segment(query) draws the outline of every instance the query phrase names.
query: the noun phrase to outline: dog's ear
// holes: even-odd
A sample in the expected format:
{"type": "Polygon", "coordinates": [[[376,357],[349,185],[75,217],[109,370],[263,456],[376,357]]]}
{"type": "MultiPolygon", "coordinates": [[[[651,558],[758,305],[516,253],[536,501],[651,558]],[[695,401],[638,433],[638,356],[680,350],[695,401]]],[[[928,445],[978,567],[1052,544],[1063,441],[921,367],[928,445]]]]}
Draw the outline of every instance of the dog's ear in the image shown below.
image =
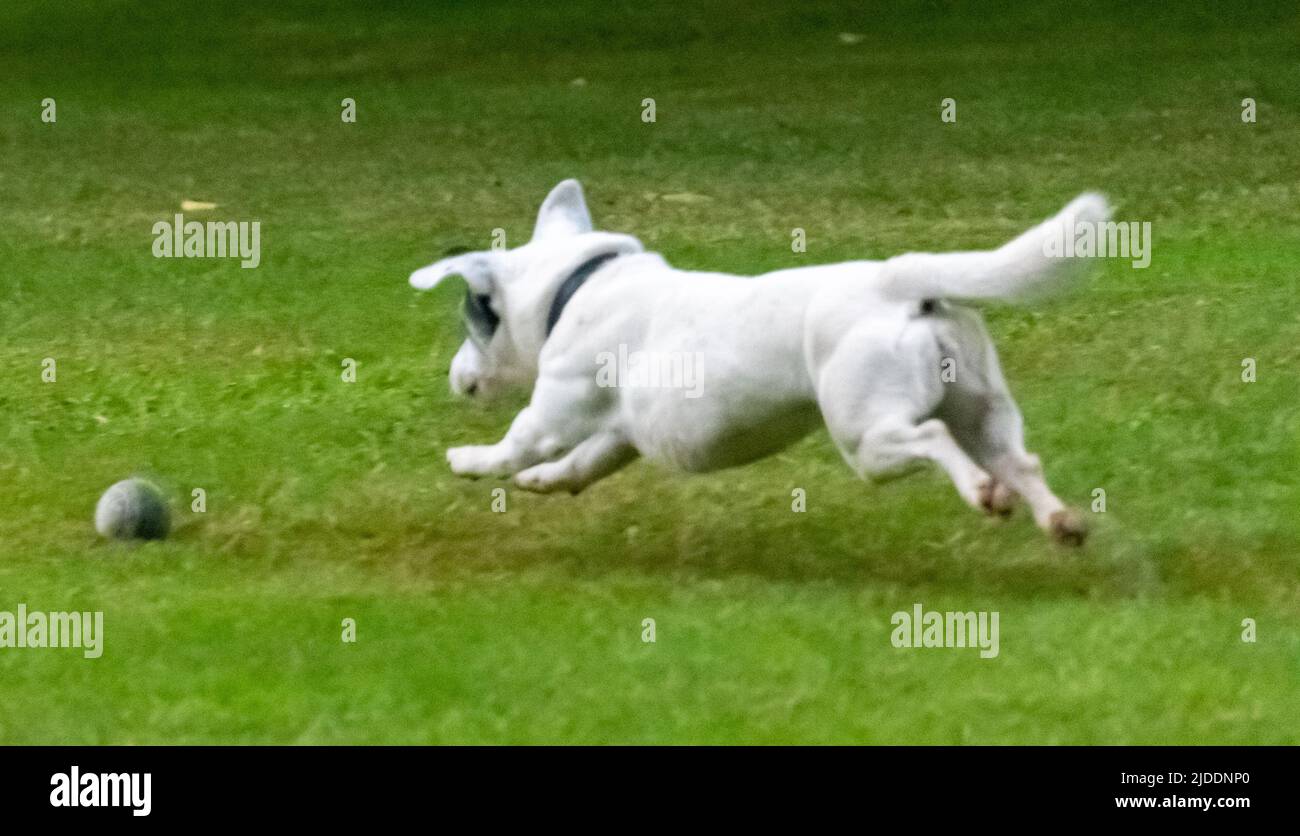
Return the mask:
{"type": "Polygon", "coordinates": [[[593,227],[592,221],[580,183],[574,179],[568,179],[561,182],[552,189],[540,208],[533,236],[533,240],[556,236],[578,234],[591,231],[593,227]]]}
{"type": "Polygon", "coordinates": [[[409,280],[412,286],[420,290],[428,290],[436,286],[450,276],[458,275],[464,278],[472,291],[477,294],[486,295],[491,293],[500,263],[500,254],[495,251],[478,251],[448,257],[413,272],[409,280]]]}

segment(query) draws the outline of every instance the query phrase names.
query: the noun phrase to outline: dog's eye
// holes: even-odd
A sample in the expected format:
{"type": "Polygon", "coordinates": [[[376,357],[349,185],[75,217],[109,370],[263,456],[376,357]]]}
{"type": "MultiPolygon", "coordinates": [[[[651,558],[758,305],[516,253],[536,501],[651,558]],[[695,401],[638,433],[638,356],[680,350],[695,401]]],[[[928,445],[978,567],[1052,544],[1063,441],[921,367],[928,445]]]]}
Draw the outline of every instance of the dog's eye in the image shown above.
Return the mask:
{"type": "Polygon", "coordinates": [[[492,338],[499,325],[500,319],[490,306],[490,296],[468,292],[462,304],[461,315],[470,339],[481,348],[485,348],[492,338]]]}

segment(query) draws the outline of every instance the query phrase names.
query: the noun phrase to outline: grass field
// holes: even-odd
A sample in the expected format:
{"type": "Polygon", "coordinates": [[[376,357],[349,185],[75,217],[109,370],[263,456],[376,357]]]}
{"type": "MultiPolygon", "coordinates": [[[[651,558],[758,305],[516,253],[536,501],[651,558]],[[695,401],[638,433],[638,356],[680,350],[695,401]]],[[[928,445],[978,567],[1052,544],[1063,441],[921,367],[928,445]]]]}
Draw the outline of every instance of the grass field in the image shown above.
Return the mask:
{"type": "Polygon", "coordinates": [[[787,12],[749,3],[444,4],[65,2],[8,1],[0,15],[0,610],[103,610],[105,653],[92,661],[75,650],[0,649],[0,741],[7,743],[501,743],[505,742],[1300,743],[1300,166],[1295,4],[1133,12],[1130,4],[903,3],[804,3],[787,12]],[[1153,222],[1153,261],[1146,271],[1112,259],[1085,285],[1041,307],[990,309],[989,325],[1052,486],[1080,508],[1102,487],[1108,499],[1084,551],[1053,548],[1024,515],[1001,525],[969,512],[937,472],[874,488],[856,481],[822,431],[768,461],[703,477],[674,476],[639,462],[576,498],[508,492],[506,513],[491,511],[493,483],[454,480],[442,459],[447,446],[496,441],[523,399],[483,407],[450,399],[446,368],[461,338],[452,286],[421,297],[405,277],[452,246],[487,247],[495,227],[520,244],[547,189],[570,175],[583,180],[598,226],[633,233],[679,266],[754,273],[786,266],[1000,243],[1088,188],[1106,192],[1121,219],[1153,222]],[[220,205],[191,219],[261,220],[262,262],[152,258],[152,225],[179,212],[182,199],[220,205]],[[97,540],[90,520],[98,494],[128,474],[148,475],[170,491],[179,531],[167,542],[127,547],[97,540]],[[1001,654],[893,648],[889,615],[919,602],[928,609],[1000,611],[1001,654]],[[808,253],[791,252],[791,228],[807,229],[808,253]],[[957,100],[957,123],[939,121],[942,98],[957,100]],[[189,512],[193,488],[207,491],[207,513],[189,512]],[[340,121],[342,98],[356,99],[357,123],[340,121]],[[356,383],[341,382],[342,359],[359,361],[356,383]],[[340,641],[342,619],[357,619],[357,642],[340,641]],[[1242,642],[1242,619],[1257,619],[1258,642],[1242,642]],[[1244,97],[1257,99],[1258,122],[1242,123],[1244,97]],[[793,489],[807,490],[807,513],[791,512],[793,489]],[[656,643],[642,643],[642,619],[656,619],[656,643]],[[44,98],[57,100],[57,122],[41,122],[44,98]],[[1243,358],[1256,359],[1257,382],[1241,381],[1243,358]],[[657,122],[641,121],[643,98],[655,98],[657,122]],[[42,382],[43,359],[57,360],[57,382],[42,382]]]}

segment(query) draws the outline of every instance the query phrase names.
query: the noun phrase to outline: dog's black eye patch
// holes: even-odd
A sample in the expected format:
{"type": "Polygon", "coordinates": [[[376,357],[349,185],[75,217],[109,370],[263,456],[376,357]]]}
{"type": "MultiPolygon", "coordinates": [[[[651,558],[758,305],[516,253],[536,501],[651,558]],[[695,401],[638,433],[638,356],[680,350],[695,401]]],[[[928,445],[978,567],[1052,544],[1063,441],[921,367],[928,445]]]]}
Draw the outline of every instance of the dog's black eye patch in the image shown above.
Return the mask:
{"type": "Polygon", "coordinates": [[[492,338],[500,323],[500,319],[490,306],[490,296],[483,294],[477,294],[467,290],[461,309],[461,315],[470,339],[481,348],[485,348],[492,338]]]}

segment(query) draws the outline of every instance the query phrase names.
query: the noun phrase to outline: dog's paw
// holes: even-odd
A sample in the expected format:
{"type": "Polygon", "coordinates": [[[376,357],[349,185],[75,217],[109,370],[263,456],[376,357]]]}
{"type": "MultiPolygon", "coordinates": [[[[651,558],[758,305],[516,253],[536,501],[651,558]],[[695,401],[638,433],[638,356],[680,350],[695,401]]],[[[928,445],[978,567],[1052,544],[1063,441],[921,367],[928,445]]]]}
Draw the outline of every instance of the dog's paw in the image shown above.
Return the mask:
{"type": "Polygon", "coordinates": [[[446,459],[451,470],[455,475],[473,478],[489,475],[491,469],[485,468],[485,461],[484,450],[491,449],[481,446],[464,446],[455,448],[449,448],[446,452],[446,459]]]}
{"type": "Polygon", "coordinates": [[[524,490],[537,493],[549,493],[566,492],[572,495],[578,495],[589,483],[577,477],[573,470],[560,462],[551,462],[537,465],[516,474],[513,481],[516,486],[524,490]]]}
{"type": "Polygon", "coordinates": [[[1004,484],[995,480],[989,480],[979,485],[978,492],[980,504],[984,511],[991,516],[1006,518],[1010,516],[1016,503],[1017,494],[1004,484]]]}
{"type": "Polygon", "coordinates": [[[555,465],[548,463],[543,463],[524,470],[514,476],[513,483],[520,489],[536,493],[551,493],[565,489],[560,479],[560,474],[555,472],[555,465]]]}
{"type": "Polygon", "coordinates": [[[533,467],[520,472],[513,477],[513,484],[520,489],[536,493],[549,493],[552,489],[549,482],[533,467]]]}
{"type": "Polygon", "coordinates": [[[1049,520],[1049,531],[1052,537],[1057,543],[1075,547],[1082,546],[1087,536],[1088,528],[1083,517],[1077,510],[1066,508],[1051,513],[1049,520]]]}

